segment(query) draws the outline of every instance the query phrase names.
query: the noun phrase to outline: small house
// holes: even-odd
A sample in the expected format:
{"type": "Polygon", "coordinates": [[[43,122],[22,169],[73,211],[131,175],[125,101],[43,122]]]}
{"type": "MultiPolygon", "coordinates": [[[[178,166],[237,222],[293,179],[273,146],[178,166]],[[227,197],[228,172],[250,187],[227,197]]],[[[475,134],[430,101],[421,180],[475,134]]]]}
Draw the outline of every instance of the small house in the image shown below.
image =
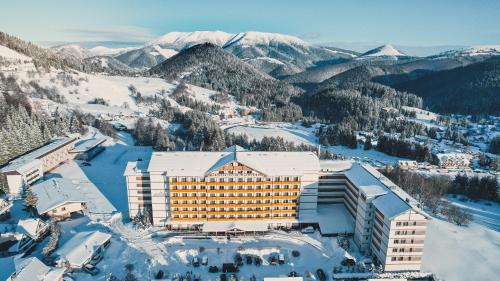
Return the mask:
{"type": "Polygon", "coordinates": [[[81,269],[95,257],[102,254],[103,252],[110,244],[111,234],[105,233],[98,231],[88,231],[86,232],[80,232],[75,235],[54,253],[56,259],[56,263],[60,266],[68,266],[77,270],[81,269]]]}
{"type": "Polygon", "coordinates": [[[15,272],[11,274],[7,281],[63,281],[63,275],[66,268],[54,268],[47,266],[43,263],[36,257],[30,257],[19,262],[15,264],[15,272]]]}
{"type": "Polygon", "coordinates": [[[84,211],[86,207],[87,199],[81,190],[79,182],[61,178],[54,178],[32,186],[32,190],[38,198],[36,207],[39,215],[53,218],[57,220],[62,220],[68,218],[74,213],[84,211]]]}

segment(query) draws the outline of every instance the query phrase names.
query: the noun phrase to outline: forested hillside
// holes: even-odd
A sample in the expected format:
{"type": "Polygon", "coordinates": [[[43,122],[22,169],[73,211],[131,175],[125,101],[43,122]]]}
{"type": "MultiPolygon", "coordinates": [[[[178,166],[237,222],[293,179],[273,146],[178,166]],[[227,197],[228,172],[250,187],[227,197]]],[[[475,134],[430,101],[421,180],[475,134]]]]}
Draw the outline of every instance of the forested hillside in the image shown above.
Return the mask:
{"type": "Polygon", "coordinates": [[[432,110],[444,113],[485,114],[500,115],[500,58],[493,58],[483,62],[477,63],[466,66],[427,75],[418,79],[398,84],[394,86],[396,89],[413,93],[421,97],[424,101],[424,106],[428,107],[432,110]]]}
{"type": "Polygon", "coordinates": [[[287,104],[291,96],[300,93],[298,90],[261,72],[215,45],[208,43],[197,45],[183,51],[155,67],[150,70],[150,73],[170,80],[181,79],[189,83],[206,88],[227,93],[237,97],[242,105],[255,106],[259,108],[264,108],[269,107],[273,103],[279,106],[287,104]]]}
{"type": "Polygon", "coordinates": [[[33,62],[37,68],[41,68],[48,69],[51,67],[60,68],[64,68],[71,67],[69,68],[79,69],[80,66],[68,60],[56,55],[49,51],[29,42],[20,39],[16,37],[0,31],[0,44],[27,56],[32,58],[33,62]]]}

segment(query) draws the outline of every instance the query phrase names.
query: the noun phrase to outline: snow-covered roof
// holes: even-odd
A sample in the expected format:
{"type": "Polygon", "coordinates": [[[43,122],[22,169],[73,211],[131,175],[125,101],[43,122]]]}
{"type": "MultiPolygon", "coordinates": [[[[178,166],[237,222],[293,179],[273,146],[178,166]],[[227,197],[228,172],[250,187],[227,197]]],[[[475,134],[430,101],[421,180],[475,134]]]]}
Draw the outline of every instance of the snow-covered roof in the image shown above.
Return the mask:
{"type": "Polygon", "coordinates": [[[30,257],[21,261],[15,265],[16,272],[12,274],[8,280],[9,281],[59,281],[61,278],[66,268],[51,268],[42,263],[38,258],[34,257],[30,257]]]}
{"type": "Polygon", "coordinates": [[[80,232],[76,234],[67,242],[54,253],[58,258],[59,261],[67,261],[72,266],[80,267],[91,258],[95,251],[105,243],[111,238],[111,234],[105,233],[98,231],[89,231],[85,232],[80,232]]]}
{"type": "Polygon", "coordinates": [[[106,138],[90,138],[92,139],[79,140],[79,141],[75,143],[75,147],[70,152],[77,153],[87,152],[106,141],[106,138]]]}
{"type": "Polygon", "coordinates": [[[439,160],[440,161],[444,161],[451,160],[455,161],[460,160],[464,160],[469,161],[471,160],[473,156],[469,154],[463,153],[439,153],[435,155],[439,160]]]}
{"type": "Polygon", "coordinates": [[[40,214],[44,214],[52,209],[67,203],[74,202],[82,202],[86,203],[86,208],[90,213],[99,214],[110,214],[116,211],[116,208],[110,203],[93,183],[86,180],[75,180],[64,178],[53,178],[32,186],[32,189],[38,198],[37,203],[37,209],[40,214]]]}
{"type": "Polygon", "coordinates": [[[28,218],[30,219],[25,219],[19,220],[17,227],[17,232],[24,233],[31,237],[32,239],[36,239],[38,238],[39,230],[46,227],[47,225],[46,223],[38,218],[28,218]]]}
{"type": "Polygon", "coordinates": [[[327,172],[339,172],[349,170],[354,162],[353,160],[320,160],[320,167],[322,171],[327,172]]]}
{"type": "Polygon", "coordinates": [[[209,172],[225,164],[235,161],[243,165],[247,166],[268,176],[275,175],[302,175],[306,171],[318,171],[320,167],[316,154],[309,152],[274,152],[252,151],[235,151],[231,152],[153,152],[148,169],[149,172],[165,172],[169,175],[174,176],[204,176],[209,172]]]}
{"type": "Polygon", "coordinates": [[[4,167],[0,170],[2,172],[7,172],[16,171],[22,173],[30,169],[36,165],[42,164],[37,159],[42,157],[48,153],[65,145],[76,140],[76,137],[62,137],[54,139],[49,143],[35,150],[28,153],[9,162],[9,164],[4,167]]]}
{"type": "Polygon", "coordinates": [[[252,221],[237,220],[233,221],[209,221],[204,223],[202,229],[203,232],[220,232],[233,230],[248,231],[248,232],[252,231],[261,232],[268,231],[268,221],[252,221]]]}
{"type": "Polygon", "coordinates": [[[32,190],[37,197],[37,209],[39,214],[43,214],[57,207],[70,202],[87,202],[87,199],[85,198],[80,190],[81,186],[78,181],[72,181],[68,179],[62,178],[54,178],[40,183],[32,186],[32,190]]]}
{"type": "Polygon", "coordinates": [[[379,186],[383,188],[385,186],[380,182],[381,181],[377,178],[371,173],[363,166],[359,163],[353,163],[350,169],[344,172],[346,176],[352,183],[358,187],[365,186],[379,186]]]}
{"type": "Polygon", "coordinates": [[[365,195],[367,199],[373,198],[378,196],[386,194],[389,192],[388,189],[383,187],[379,184],[380,185],[367,185],[359,186],[358,189],[359,189],[361,193],[365,195]]]}
{"type": "Polygon", "coordinates": [[[387,218],[392,218],[402,213],[412,209],[412,207],[398,196],[391,192],[385,195],[384,195],[377,198],[372,201],[373,205],[387,218]]]}

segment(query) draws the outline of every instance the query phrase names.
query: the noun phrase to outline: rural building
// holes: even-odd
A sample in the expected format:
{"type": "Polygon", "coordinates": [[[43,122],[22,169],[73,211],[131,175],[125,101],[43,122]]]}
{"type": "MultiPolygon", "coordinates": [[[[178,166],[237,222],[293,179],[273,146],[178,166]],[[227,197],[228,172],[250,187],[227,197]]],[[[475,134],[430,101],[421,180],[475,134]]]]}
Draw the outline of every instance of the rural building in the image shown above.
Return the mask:
{"type": "Polygon", "coordinates": [[[15,230],[19,233],[23,233],[27,235],[32,239],[36,241],[38,241],[42,239],[48,233],[49,229],[49,225],[45,222],[38,218],[30,218],[28,219],[22,219],[18,221],[17,230],[15,230]]]}
{"type": "Polygon", "coordinates": [[[33,185],[32,190],[38,199],[36,205],[37,211],[39,215],[53,218],[57,220],[62,220],[71,216],[72,213],[81,212],[86,208],[87,201],[80,187],[80,182],[62,178],[55,178],[33,185]]]}
{"type": "Polygon", "coordinates": [[[125,171],[130,216],[133,217],[142,212],[151,212],[154,226],[164,226],[170,229],[196,229],[209,234],[263,233],[269,229],[314,226],[318,227],[322,235],[351,235],[361,251],[372,254],[376,262],[380,262],[387,271],[420,270],[426,226],[429,217],[420,208],[417,202],[370,165],[338,160],[320,161],[313,152],[280,152],[246,151],[237,145],[220,152],[154,152],[150,160],[129,162],[125,171]]]}
{"type": "Polygon", "coordinates": [[[107,140],[104,138],[93,138],[89,139],[80,140],[76,142],[73,149],[69,151],[71,158],[79,160],[89,161],[106,149],[102,144],[107,140]]]}
{"type": "Polygon", "coordinates": [[[73,149],[74,143],[77,139],[76,135],[69,137],[63,137],[54,139],[47,144],[41,147],[15,159],[9,162],[7,165],[0,169],[1,172],[6,176],[9,189],[9,193],[13,196],[19,196],[25,188],[38,180],[45,174],[71,158],[69,151],[73,149]]]}
{"type": "Polygon", "coordinates": [[[473,157],[472,155],[464,153],[438,153],[436,156],[438,160],[438,164],[440,168],[451,169],[457,169],[470,168],[471,164],[471,161],[473,157]]]}
{"type": "Polygon", "coordinates": [[[15,265],[15,271],[6,281],[63,281],[63,275],[65,271],[65,268],[52,268],[47,266],[43,263],[36,257],[32,257],[25,259],[15,265]]]}
{"type": "Polygon", "coordinates": [[[61,247],[55,251],[54,255],[56,258],[56,262],[59,266],[63,266],[67,265],[73,269],[80,269],[91,260],[94,256],[102,254],[102,253],[109,244],[111,238],[111,234],[105,233],[98,231],[89,231],[85,232],[78,232],[68,241],[61,247]]]}

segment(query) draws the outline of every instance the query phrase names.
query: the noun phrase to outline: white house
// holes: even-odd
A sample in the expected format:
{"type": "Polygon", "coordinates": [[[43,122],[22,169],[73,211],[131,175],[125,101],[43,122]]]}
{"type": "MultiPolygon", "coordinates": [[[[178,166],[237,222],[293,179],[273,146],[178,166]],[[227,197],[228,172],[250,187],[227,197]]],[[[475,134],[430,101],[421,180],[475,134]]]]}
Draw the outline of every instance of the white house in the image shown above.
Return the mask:
{"type": "Polygon", "coordinates": [[[86,232],[80,232],[76,234],[67,242],[54,253],[58,266],[65,266],[67,265],[74,269],[81,269],[86,264],[95,256],[101,254],[110,242],[111,234],[105,233],[98,231],[90,231],[86,232]]]}
{"type": "Polygon", "coordinates": [[[26,259],[25,259],[20,262],[15,264],[15,271],[6,281],[62,281],[65,268],[52,268],[47,266],[43,263],[36,257],[31,257],[26,259]]]}
{"type": "Polygon", "coordinates": [[[63,178],[54,178],[56,179],[51,179],[32,186],[32,191],[38,198],[36,207],[39,215],[45,215],[58,220],[70,217],[72,213],[83,211],[86,206],[87,199],[80,188],[79,182],[63,178]]]}
{"type": "Polygon", "coordinates": [[[41,240],[47,233],[49,229],[49,225],[40,219],[38,218],[31,218],[29,219],[19,220],[16,230],[16,232],[21,233],[23,233],[27,235],[34,240],[37,241],[41,240]]]}

